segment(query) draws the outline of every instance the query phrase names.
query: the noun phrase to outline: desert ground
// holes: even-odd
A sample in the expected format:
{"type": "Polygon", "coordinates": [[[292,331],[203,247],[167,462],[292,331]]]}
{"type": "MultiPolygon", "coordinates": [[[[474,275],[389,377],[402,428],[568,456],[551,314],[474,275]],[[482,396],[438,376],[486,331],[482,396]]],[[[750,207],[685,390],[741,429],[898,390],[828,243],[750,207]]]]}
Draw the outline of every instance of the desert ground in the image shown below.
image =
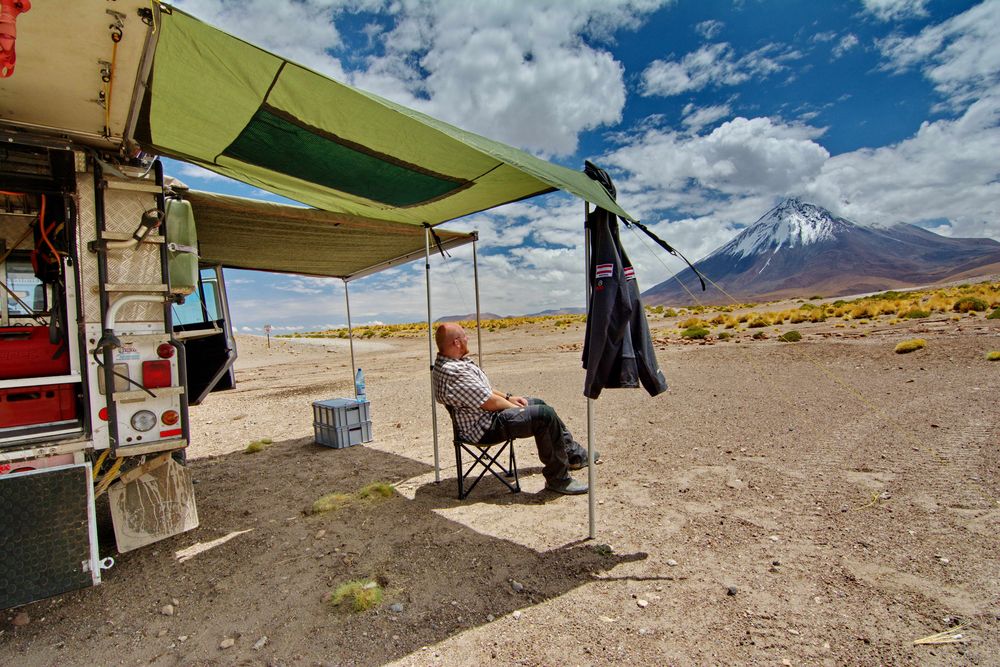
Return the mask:
{"type": "MultiPolygon", "coordinates": [[[[311,402],[353,394],[350,356],[343,341],[318,344],[240,336],[236,390],[214,394],[191,412],[194,428],[189,460],[196,483],[200,528],[121,556],[111,542],[102,548],[118,560],[101,585],[5,612],[0,618],[0,665],[650,665],[754,664],[769,665],[1000,665],[1000,421],[998,415],[1000,363],[985,360],[986,352],[1000,349],[1000,321],[977,315],[834,328],[831,323],[797,324],[802,341],[753,340],[747,331],[728,341],[693,342],[660,335],[673,321],[658,315],[650,319],[670,391],[653,399],[641,390],[606,390],[595,404],[596,468],[596,539],[588,539],[588,499],[546,493],[532,441],[516,442],[523,492],[516,495],[487,477],[464,502],[457,500],[450,422],[439,410],[440,484],[435,481],[427,338],[392,338],[358,341],[355,354],[366,375],[375,441],[341,450],[314,443],[311,402]],[[329,595],[341,582],[370,578],[385,590],[382,603],[362,613],[329,604],[329,595]],[[391,498],[351,501],[336,511],[308,514],[314,500],[333,491],[350,494],[375,481],[394,485],[391,498]],[[957,627],[957,644],[914,644],[914,640],[957,627]],[[897,341],[920,336],[927,347],[906,355],[892,352],[897,341]],[[248,444],[265,437],[274,442],[260,453],[243,453],[248,444]]],[[[586,406],[580,357],[584,327],[533,325],[483,333],[483,364],[497,389],[542,397],[559,410],[579,441],[586,442],[586,406]]]]}

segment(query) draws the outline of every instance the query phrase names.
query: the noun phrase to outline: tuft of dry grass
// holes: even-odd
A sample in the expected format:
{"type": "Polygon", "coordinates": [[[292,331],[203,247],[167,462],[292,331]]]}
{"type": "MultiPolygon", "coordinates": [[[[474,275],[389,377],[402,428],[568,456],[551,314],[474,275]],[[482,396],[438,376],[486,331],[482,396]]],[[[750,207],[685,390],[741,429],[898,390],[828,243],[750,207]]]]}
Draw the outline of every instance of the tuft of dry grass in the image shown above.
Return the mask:
{"type": "Polygon", "coordinates": [[[352,495],[338,492],[334,492],[325,495],[316,500],[311,507],[312,513],[317,514],[340,509],[351,503],[352,495]]]}
{"type": "Polygon", "coordinates": [[[989,351],[986,355],[986,360],[991,361],[1000,361],[1000,351],[989,351]]]}
{"type": "Polygon", "coordinates": [[[329,603],[333,607],[347,606],[352,612],[364,612],[382,603],[384,595],[382,588],[376,581],[360,579],[346,582],[337,587],[330,598],[329,603]]]}
{"type": "Polygon", "coordinates": [[[912,339],[901,342],[895,346],[894,351],[899,354],[909,353],[924,348],[927,342],[923,339],[912,339]]]}
{"type": "Polygon", "coordinates": [[[374,482],[363,487],[357,494],[359,498],[372,500],[390,498],[395,494],[394,488],[391,484],[383,482],[374,482]]]}

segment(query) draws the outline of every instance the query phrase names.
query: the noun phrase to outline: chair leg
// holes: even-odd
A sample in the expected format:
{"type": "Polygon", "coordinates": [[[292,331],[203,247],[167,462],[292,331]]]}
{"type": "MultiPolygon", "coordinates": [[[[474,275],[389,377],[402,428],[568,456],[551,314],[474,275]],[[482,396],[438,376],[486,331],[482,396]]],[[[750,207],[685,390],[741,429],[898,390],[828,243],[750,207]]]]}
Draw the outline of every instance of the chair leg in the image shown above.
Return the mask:
{"type": "Polygon", "coordinates": [[[466,470],[459,462],[459,500],[467,497],[484,476],[488,472],[501,481],[511,492],[516,493],[520,492],[519,481],[517,477],[516,462],[513,457],[513,444],[510,440],[499,447],[495,454],[491,454],[488,448],[479,450],[478,454],[470,449],[465,443],[461,443],[456,449],[456,460],[460,461],[461,454],[459,450],[464,449],[473,460],[466,470]],[[500,458],[507,447],[511,448],[508,453],[511,461],[511,469],[506,469],[500,462],[500,458]],[[477,465],[482,468],[474,481],[466,487],[464,482],[466,478],[474,472],[477,465]],[[511,472],[515,478],[513,485],[499,472],[509,476],[511,472]]]}
{"type": "Polygon", "coordinates": [[[457,476],[458,490],[458,499],[461,500],[465,498],[466,494],[464,486],[464,481],[465,477],[463,470],[461,450],[462,448],[459,443],[455,443],[455,449],[458,478],[457,476]]]}

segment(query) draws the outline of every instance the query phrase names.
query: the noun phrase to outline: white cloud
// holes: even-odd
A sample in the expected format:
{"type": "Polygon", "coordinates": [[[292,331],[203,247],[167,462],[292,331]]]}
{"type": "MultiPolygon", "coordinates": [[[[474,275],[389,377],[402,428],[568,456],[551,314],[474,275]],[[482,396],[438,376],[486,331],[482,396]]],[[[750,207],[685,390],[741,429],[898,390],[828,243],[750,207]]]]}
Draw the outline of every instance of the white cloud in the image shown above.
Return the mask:
{"type": "Polygon", "coordinates": [[[710,86],[715,87],[738,85],[754,77],[763,78],[785,69],[784,62],[800,58],[801,53],[776,44],[768,44],[739,58],[727,42],[708,44],[687,54],[680,60],[654,60],[642,73],[641,95],[646,96],[660,95],[671,96],[690,91],[697,91],[710,86]]]}
{"type": "Polygon", "coordinates": [[[1000,166],[997,161],[1000,150],[1000,96],[977,101],[958,119],[923,123],[914,136],[897,144],[876,149],[863,149],[831,158],[808,189],[816,201],[858,222],[888,224],[899,222],[915,223],[943,218],[951,221],[949,227],[954,235],[989,236],[1000,239],[1000,166]]]}
{"type": "Polygon", "coordinates": [[[862,0],[865,12],[872,15],[880,21],[889,21],[923,17],[927,15],[926,6],[928,0],[862,0]]]}
{"type": "Polygon", "coordinates": [[[546,155],[568,155],[576,150],[579,132],[619,122],[626,98],[622,66],[607,50],[601,50],[581,38],[584,34],[606,39],[615,30],[635,28],[643,16],[663,3],[657,0],[604,2],[593,0],[569,3],[551,0],[532,3],[530,12],[520,2],[465,3],[419,1],[401,2],[395,26],[382,36],[386,51],[383,56],[369,60],[367,70],[354,73],[353,80],[357,85],[468,129],[546,155]]]}
{"type": "Polygon", "coordinates": [[[696,24],[695,31],[704,38],[709,40],[717,36],[724,26],[723,22],[716,20],[707,20],[696,24]]]}
{"type": "Polygon", "coordinates": [[[668,130],[649,130],[604,158],[609,164],[629,173],[627,180],[619,189],[655,195],[651,200],[661,199],[671,206],[687,207],[678,192],[691,189],[728,194],[758,194],[781,195],[801,187],[816,175],[830,154],[814,140],[823,134],[821,129],[764,118],[750,119],[739,117],[724,123],[709,134],[690,137],[668,130]]]}
{"type": "Polygon", "coordinates": [[[1000,2],[986,1],[940,24],[929,26],[915,36],[894,35],[877,43],[887,61],[883,68],[898,72],[917,66],[921,67],[923,73],[935,86],[936,90],[947,98],[953,107],[959,108],[984,95],[996,93],[1000,87],[1000,40],[997,36],[1000,25],[1000,2]]]}
{"type": "Polygon", "coordinates": [[[854,34],[848,33],[842,37],[832,51],[832,55],[834,59],[838,59],[858,45],[859,39],[854,34]]]}
{"type": "Polygon", "coordinates": [[[274,289],[302,294],[318,294],[329,293],[333,290],[336,283],[336,279],[328,278],[301,276],[290,276],[276,281],[273,285],[274,289]]]}
{"type": "Polygon", "coordinates": [[[703,107],[696,107],[692,104],[687,104],[682,111],[683,116],[682,121],[683,125],[692,133],[699,133],[701,129],[731,115],[731,110],[728,104],[714,105],[703,107]]]}

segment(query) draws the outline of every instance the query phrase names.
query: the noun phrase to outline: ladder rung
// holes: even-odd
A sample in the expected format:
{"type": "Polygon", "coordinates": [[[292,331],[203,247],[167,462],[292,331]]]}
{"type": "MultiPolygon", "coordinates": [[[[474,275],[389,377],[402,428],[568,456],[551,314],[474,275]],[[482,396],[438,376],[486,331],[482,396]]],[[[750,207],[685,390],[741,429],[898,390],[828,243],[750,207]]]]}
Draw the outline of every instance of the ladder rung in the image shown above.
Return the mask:
{"type": "Polygon", "coordinates": [[[162,192],[162,188],[154,183],[133,182],[108,179],[107,182],[108,189],[151,193],[158,194],[162,192]]]}
{"type": "Polygon", "coordinates": [[[169,342],[170,338],[169,334],[161,332],[156,333],[117,333],[118,338],[122,340],[147,342],[156,343],[164,343],[169,342]]]}
{"type": "Polygon", "coordinates": [[[167,292],[167,285],[163,284],[105,284],[105,290],[109,292],[167,292]]]}
{"type": "MultiPolygon", "coordinates": [[[[136,402],[146,400],[151,398],[147,392],[141,389],[137,390],[113,393],[113,400],[117,402],[136,402]]],[[[180,386],[153,388],[149,390],[157,398],[173,396],[177,396],[185,393],[184,387],[180,386]]]]}
{"type": "MultiPolygon", "coordinates": [[[[133,234],[126,232],[102,232],[102,239],[109,241],[128,241],[133,239],[133,234]]],[[[143,241],[145,243],[150,243],[161,244],[165,242],[164,237],[160,235],[149,234],[143,241]]]]}

